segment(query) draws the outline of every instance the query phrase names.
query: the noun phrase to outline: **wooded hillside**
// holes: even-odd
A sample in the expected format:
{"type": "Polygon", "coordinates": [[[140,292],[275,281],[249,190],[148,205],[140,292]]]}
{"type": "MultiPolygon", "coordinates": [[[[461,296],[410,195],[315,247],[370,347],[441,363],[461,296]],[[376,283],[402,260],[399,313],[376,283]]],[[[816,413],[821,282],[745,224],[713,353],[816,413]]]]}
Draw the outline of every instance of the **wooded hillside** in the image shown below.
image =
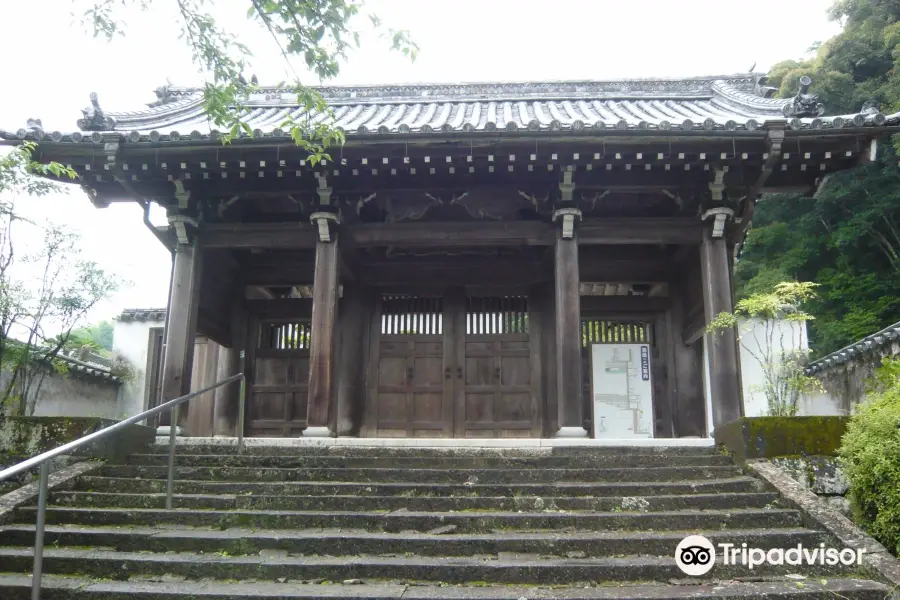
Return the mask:
{"type": "MultiPolygon", "coordinates": [[[[890,324],[900,320],[900,171],[896,139],[892,149],[888,143],[881,144],[877,161],[831,177],[816,197],[777,195],[764,196],[758,203],[752,226],[735,270],[737,292],[739,299],[785,279],[819,282],[819,298],[808,307],[816,319],[810,323],[810,340],[815,356],[822,356],[890,324]]],[[[844,23],[842,33],[810,50],[813,58],[780,62],[771,69],[769,84],[779,89],[778,95],[788,97],[796,94],[798,77],[809,74],[814,80],[813,89],[831,114],[858,112],[865,102],[876,102],[886,114],[900,109],[900,0],[838,0],[831,9],[831,17],[844,23]]]]}

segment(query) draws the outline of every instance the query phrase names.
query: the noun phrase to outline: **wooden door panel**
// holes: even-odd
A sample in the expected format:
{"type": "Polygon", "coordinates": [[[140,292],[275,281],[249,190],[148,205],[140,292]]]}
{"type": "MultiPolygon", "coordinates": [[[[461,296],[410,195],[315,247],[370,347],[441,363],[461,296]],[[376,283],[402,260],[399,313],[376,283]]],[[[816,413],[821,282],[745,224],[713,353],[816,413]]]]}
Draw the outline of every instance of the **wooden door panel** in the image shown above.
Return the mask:
{"type": "Polygon", "coordinates": [[[464,321],[465,327],[461,353],[465,372],[459,392],[462,409],[458,414],[463,421],[457,429],[465,437],[530,437],[540,430],[539,400],[532,376],[532,342],[529,332],[528,300],[523,296],[506,297],[470,297],[466,299],[464,321]]]}
{"type": "Polygon", "coordinates": [[[501,355],[500,360],[501,366],[500,370],[501,378],[501,385],[505,386],[520,386],[526,388],[530,388],[531,380],[530,357],[527,353],[525,356],[507,356],[501,355]]]}
{"type": "Polygon", "coordinates": [[[248,389],[247,426],[247,435],[265,437],[293,437],[301,434],[307,423],[310,330],[308,317],[291,319],[254,319],[252,340],[256,342],[250,349],[251,378],[248,389]]]}
{"type": "Polygon", "coordinates": [[[504,393],[500,394],[499,401],[495,402],[495,417],[498,422],[504,422],[517,423],[519,427],[526,424],[530,427],[531,417],[531,396],[530,390],[520,393],[504,393]]]}
{"type": "Polygon", "coordinates": [[[444,437],[452,434],[452,394],[448,393],[448,384],[452,386],[451,374],[444,351],[447,317],[444,313],[442,299],[407,296],[382,296],[373,324],[375,341],[371,347],[371,372],[375,380],[369,382],[371,408],[367,414],[367,432],[381,437],[444,437]]]}

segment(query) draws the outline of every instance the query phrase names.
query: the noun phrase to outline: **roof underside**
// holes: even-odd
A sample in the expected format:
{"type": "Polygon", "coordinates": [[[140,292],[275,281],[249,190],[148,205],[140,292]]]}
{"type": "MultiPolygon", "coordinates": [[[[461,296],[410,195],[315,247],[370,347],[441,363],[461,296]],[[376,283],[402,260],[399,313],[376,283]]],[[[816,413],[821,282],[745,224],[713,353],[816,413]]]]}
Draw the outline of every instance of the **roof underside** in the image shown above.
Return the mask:
{"type": "MultiPolygon", "coordinates": [[[[318,89],[333,110],[334,125],[344,131],[350,140],[360,136],[476,133],[505,132],[598,132],[612,130],[639,131],[668,131],[675,135],[689,131],[752,131],[770,126],[775,122],[794,130],[837,129],[848,126],[900,125],[900,113],[886,116],[872,110],[855,114],[826,117],[791,117],[792,99],[763,98],[758,74],[743,74],[724,77],[588,82],[428,85],[373,87],[335,87],[318,89]]],[[[90,132],[44,132],[36,121],[14,132],[0,130],[0,138],[11,140],[27,139],[57,142],[99,142],[124,135],[130,143],[215,140],[220,135],[204,110],[202,90],[190,88],[162,88],[157,91],[158,101],[139,111],[114,113],[88,109],[78,125],[90,132]]],[[[306,113],[298,104],[296,93],[274,88],[262,88],[247,97],[244,120],[253,131],[253,138],[289,137],[284,124],[289,119],[319,124],[330,118],[327,113],[306,113]]]]}

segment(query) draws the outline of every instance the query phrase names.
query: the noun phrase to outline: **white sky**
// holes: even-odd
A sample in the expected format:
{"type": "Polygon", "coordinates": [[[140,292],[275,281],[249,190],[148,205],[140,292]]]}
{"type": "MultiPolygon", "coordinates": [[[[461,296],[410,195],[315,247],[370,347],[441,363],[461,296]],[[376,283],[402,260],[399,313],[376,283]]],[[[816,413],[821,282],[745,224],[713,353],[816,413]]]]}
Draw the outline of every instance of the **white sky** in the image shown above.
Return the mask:
{"type": "MultiPolygon", "coordinates": [[[[353,53],[334,84],[585,79],[691,76],[744,72],[755,63],[761,72],[780,60],[803,57],[810,46],[839,32],[839,24],[828,21],[826,13],[831,0],[426,0],[369,0],[366,12],[376,12],[387,26],[408,29],[422,50],[414,64],[369,33],[363,36],[363,50],[353,53]]],[[[70,13],[85,0],[30,0],[26,2],[0,1],[0,127],[16,130],[30,117],[42,118],[45,130],[73,131],[91,92],[96,91],[104,110],[136,110],[156,98],[151,91],[169,79],[176,85],[192,85],[201,81],[182,42],[178,40],[172,0],[154,0],[152,12],[129,15],[127,35],[111,43],[92,39],[70,13]]],[[[124,308],[166,306],[170,262],[168,253],[143,225],[138,205],[116,205],[104,210],[95,209],[78,187],[67,194],[53,198],[25,199],[20,204],[30,218],[68,223],[83,234],[83,255],[133,283],[91,314],[92,320],[114,317],[124,308]]],[[[248,1],[218,0],[217,16],[255,52],[252,70],[263,85],[286,79],[284,63],[270,37],[244,18],[248,1]]],[[[39,241],[35,235],[20,238],[20,246],[39,241]]],[[[359,19],[361,29],[368,25],[368,19],[359,19]]]]}

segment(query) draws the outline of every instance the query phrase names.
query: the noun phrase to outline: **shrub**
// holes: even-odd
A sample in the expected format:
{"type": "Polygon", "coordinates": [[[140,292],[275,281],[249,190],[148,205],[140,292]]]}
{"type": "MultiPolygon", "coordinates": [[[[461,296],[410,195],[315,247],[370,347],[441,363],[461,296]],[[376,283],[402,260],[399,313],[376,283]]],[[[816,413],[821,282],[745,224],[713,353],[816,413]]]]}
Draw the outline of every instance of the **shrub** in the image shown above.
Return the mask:
{"type": "Polygon", "coordinates": [[[876,377],[879,389],[873,391],[864,403],[858,406],[850,418],[840,451],[841,461],[850,485],[850,497],[855,517],[874,537],[894,553],[900,555],[900,360],[885,360],[876,377]]]}

